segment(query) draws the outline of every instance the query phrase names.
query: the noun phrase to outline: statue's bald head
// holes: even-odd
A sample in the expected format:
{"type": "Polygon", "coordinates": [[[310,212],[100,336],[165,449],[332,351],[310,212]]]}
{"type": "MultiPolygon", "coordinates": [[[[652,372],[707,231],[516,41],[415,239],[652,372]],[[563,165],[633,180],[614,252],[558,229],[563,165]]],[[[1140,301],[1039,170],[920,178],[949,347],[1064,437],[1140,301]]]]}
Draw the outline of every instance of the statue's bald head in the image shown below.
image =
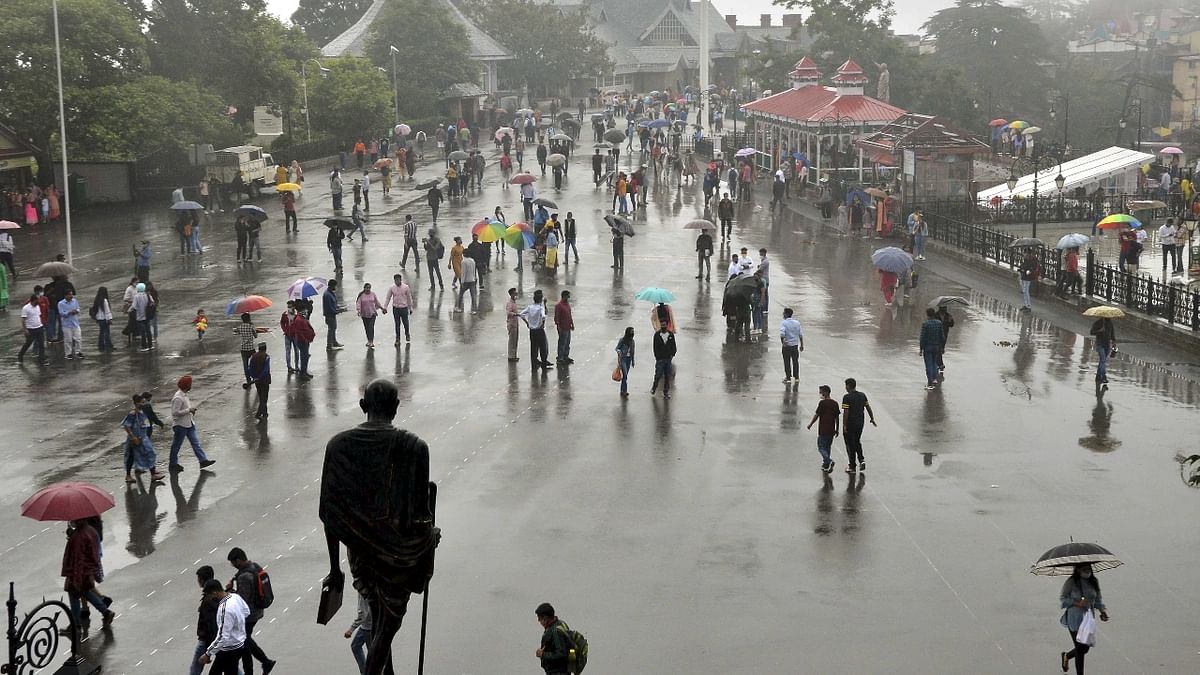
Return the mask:
{"type": "Polygon", "coordinates": [[[389,421],[395,418],[399,404],[399,390],[393,382],[383,379],[375,379],[365,389],[360,404],[361,409],[367,414],[369,419],[380,419],[389,421]]]}

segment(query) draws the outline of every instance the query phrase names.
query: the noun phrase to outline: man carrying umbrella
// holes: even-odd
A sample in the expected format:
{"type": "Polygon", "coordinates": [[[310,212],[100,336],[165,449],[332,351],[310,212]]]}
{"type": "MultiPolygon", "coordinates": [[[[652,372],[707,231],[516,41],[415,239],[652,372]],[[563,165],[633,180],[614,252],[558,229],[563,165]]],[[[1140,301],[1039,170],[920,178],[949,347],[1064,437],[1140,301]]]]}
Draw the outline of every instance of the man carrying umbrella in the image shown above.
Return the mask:
{"type": "Polygon", "coordinates": [[[944,347],[944,340],[945,336],[942,323],[937,317],[937,312],[932,308],[926,308],[926,319],[921,326],[919,338],[919,354],[923,356],[927,379],[926,390],[933,390],[936,386],[936,379],[939,371],[938,366],[941,353],[944,347]]]}
{"type": "Polygon", "coordinates": [[[96,577],[101,573],[99,536],[86,518],[69,521],[68,539],[63,556],[61,575],[65,578],[64,589],[68,595],[71,612],[75,623],[81,624],[81,599],[85,599],[95,607],[103,616],[103,624],[106,628],[111,625],[116,615],[104,602],[96,591],[96,577]]]}
{"type": "Polygon", "coordinates": [[[702,230],[696,241],[695,247],[698,257],[698,273],[695,278],[709,280],[711,275],[711,257],[713,253],[713,240],[708,230],[702,230]]]}

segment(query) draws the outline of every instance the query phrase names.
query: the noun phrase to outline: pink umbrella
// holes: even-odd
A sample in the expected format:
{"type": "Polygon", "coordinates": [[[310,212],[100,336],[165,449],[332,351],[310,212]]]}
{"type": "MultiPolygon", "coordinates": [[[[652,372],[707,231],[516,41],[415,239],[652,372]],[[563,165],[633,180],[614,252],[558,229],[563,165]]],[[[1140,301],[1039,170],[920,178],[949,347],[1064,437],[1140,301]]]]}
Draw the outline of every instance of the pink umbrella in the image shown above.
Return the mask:
{"type": "Polygon", "coordinates": [[[66,521],[83,519],[98,515],[114,507],[115,503],[113,497],[107,492],[91,484],[80,482],[65,482],[51,485],[39,490],[22,504],[21,515],[38,521],[66,521]]]}
{"type": "Polygon", "coordinates": [[[515,176],[509,180],[510,184],[521,185],[532,183],[536,181],[536,178],[532,175],[528,173],[523,173],[515,176]]]}
{"type": "Polygon", "coordinates": [[[680,98],[675,102],[679,105],[686,105],[687,103],[687,99],[685,98],[680,98]]]}
{"type": "Polygon", "coordinates": [[[1171,155],[1183,155],[1184,151],[1177,147],[1172,146],[1159,150],[1160,154],[1171,155]]]}
{"type": "Polygon", "coordinates": [[[21,229],[19,224],[12,221],[6,220],[0,220],[0,230],[21,229]]]}

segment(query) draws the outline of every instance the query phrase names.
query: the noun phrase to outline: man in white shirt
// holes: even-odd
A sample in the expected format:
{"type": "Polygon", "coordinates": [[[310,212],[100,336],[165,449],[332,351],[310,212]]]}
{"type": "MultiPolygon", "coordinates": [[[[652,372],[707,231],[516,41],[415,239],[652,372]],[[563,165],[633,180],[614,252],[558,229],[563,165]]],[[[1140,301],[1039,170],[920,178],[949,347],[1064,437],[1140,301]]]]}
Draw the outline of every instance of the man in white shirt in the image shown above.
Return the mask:
{"type": "Polygon", "coordinates": [[[471,256],[464,256],[461,262],[461,276],[459,292],[453,312],[463,312],[463,296],[469,291],[472,299],[472,304],[471,315],[477,314],[477,289],[478,275],[476,261],[471,256]]]}
{"type": "Polygon", "coordinates": [[[740,274],[741,270],[737,254],[732,254],[730,264],[728,270],[728,279],[732,279],[740,274]]]}
{"type": "Polygon", "coordinates": [[[1162,264],[1163,274],[1166,275],[1168,264],[1168,258],[1171,262],[1171,272],[1176,273],[1182,271],[1177,243],[1177,238],[1178,230],[1173,219],[1168,218],[1165,224],[1159,228],[1158,233],[1159,242],[1162,248],[1162,264]]]}
{"type": "Polygon", "coordinates": [[[361,189],[364,205],[364,211],[370,211],[369,196],[370,181],[369,174],[369,169],[364,169],[363,176],[361,180],[361,189]]]}
{"type": "Polygon", "coordinates": [[[21,308],[22,330],[25,337],[25,342],[17,357],[18,362],[22,362],[25,354],[31,345],[35,346],[39,365],[48,365],[45,356],[45,329],[41,319],[41,311],[37,295],[31,295],[27,303],[21,308]]]}
{"type": "Polygon", "coordinates": [[[403,280],[402,275],[395,273],[393,286],[389,288],[384,304],[392,309],[396,333],[395,346],[400,344],[401,327],[403,327],[405,342],[411,342],[409,316],[414,300],[410,288],[403,280]]]}
{"type": "Polygon", "coordinates": [[[545,330],[546,314],[543,299],[543,292],[539,289],[534,292],[532,304],[525,307],[518,315],[529,328],[532,366],[535,372],[540,367],[544,370],[554,367],[548,360],[548,343],[545,330]]]}
{"type": "Polygon", "coordinates": [[[172,399],[171,413],[173,420],[173,438],[170,450],[169,470],[174,474],[183,471],[184,467],[179,464],[179,454],[184,438],[188,440],[201,468],[206,468],[214,464],[216,460],[210,460],[204,452],[199,441],[197,429],[194,423],[194,415],[197,409],[191,405],[188,394],[192,386],[192,378],[189,374],[178,379],[177,390],[172,399]]]}
{"type": "Polygon", "coordinates": [[[532,203],[536,196],[536,192],[531,182],[520,185],[520,190],[525,219],[527,222],[533,220],[533,205],[532,203]]]}
{"type": "Polygon", "coordinates": [[[219,602],[217,613],[217,636],[199,659],[200,664],[213,664],[209,675],[237,675],[239,666],[245,651],[246,636],[246,620],[250,613],[250,609],[246,602],[237,593],[228,593],[218,580],[210,579],[204,585],[204,595],[219,602]]]}

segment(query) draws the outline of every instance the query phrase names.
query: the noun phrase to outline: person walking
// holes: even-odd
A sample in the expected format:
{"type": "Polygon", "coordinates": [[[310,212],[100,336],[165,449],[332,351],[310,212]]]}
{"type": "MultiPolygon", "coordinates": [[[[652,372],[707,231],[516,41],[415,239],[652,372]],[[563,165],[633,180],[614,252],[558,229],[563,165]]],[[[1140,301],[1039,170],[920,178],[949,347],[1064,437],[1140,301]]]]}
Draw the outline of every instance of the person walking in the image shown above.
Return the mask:
{"type": "Polygon", "coordinates": [[[1091,326],[1090,333],[1094,338],[1096,351],[1098,356],[1098,362],[1095,379],[1097,384],[1107,386],[1108,382],[1106,366],[1108,358],[1116,348],[1115,326],[1110,318],[1098,318],[1091,326]]]}
{"type": "Polygon", "coordinates": [[[465,256],[465,249],[463,246],[461,237],[457,236],[453,238],[454,244],[451,248],[448,267],[453,273],[452,288],[457,287],[461,281],[462,275],[462,263],[465,256]]]}
{"type": "Polygon", "coordinates": [[[341,274],[343,268],[342,263],[342,256],[343,242],[345,235],[339,226],[333,225],[328,228],[327,241],[327,248],[332,255],[335,266],[335,274],[341,274]]]}
{"type": "Polygon", "coordinates": [[[1080,642],[1078,634],[1085,615],[1099,610],[1099,620],[1107,622],[1110,618],[1091,564],[1082,564],[1076,566],[1070,576],[1064,581],[1060,594],[1060,605],[1064,611],[1059,622],[1067,628],[1072,640],[1072,647],[1070,651],[1060,653],[1060,667],[1064,673],[1068,672],[1071,660],[1075,659],[1075,675],[1085,675],[1085,656],[1089,653],[1091,646],[1087,640],[1080,642]]]}
{"type": "Polygon", "coordinates": [[[948,342],[948,338],[951,328],[956,324],[948,309],[944,304],[937,308],[936,317],[941,322],[943,335],[942,348],[938,355],[937,363],[939,372],[945,370],[944,357],[944,353],[948,342]]]}
{"type": "Polygon", "coordinates": [[[554,608],[548,603],[542,603],[536,608],[535,613],[538,622],[543,629],[540,645],[534,654],[539,658],[541,667],[547,675],[566,675],[571,671],[570,652],[574,648],[567,625],[556,616],[554,608]]]}
{"type": "Polygon", "coordinates": [[[100,544],[100,536],[87,519],[70,520],[67,541],[64,550],[60,575],[65,578],[64,589],[68,594],[70,610],[75,624],[83,625],[84,621],[81,615],[81,604],[84,599],[97,609],[103,616],[103,626],[109,627],[117,615],[104,602],[96,590],[97,577],[102,576],[100,544]]]}
{"type": "Polygon", "coordinates": [[[386,310],[372,290],[370,283],[365,283],[363,288],[357,296],[355,305],[356,313],[361,319],[363,323],[367,340],[366,346],[370,349],[374,349],[374,328],[377,315],[380,309],[386,314],[386,310]]]}
{"type": "Polygon", "coordinates": [[[241,314],[241,322],[233,328],[233,332],[240,340],[240,353],[243,365],[243,372],[245,380],[243,384],[243,389],[249,389],[251,380],[248,370],[248,361],[256,350],[257,334],[267,331],[253,326],[251,313],[245,312],[241,314]]]}
{"type": "Polygon", "coordinates": [[[45,331],[39,297],[36,293],[31,295],[27,303],[22,306],[21,314],[22,318],[22,330],[25,340],[24,344],[18,353],[17,360],[20,364],[31,345],[35,347],[38,365],[49,365],[45,355],[45,331]]]}
{"type": "Polygon", "coordinates": [[[270,365],[270,357],[267,352],[267,343],[259,342],[257,351],[250,359],[248,365],[248,371],[251,377],[251,382],[255,387],[257,395],[257,407],[255,418],[264,421],[268,416],[267,404],[271,382],[270,365]]]}
{"type": "Polygon", "coordinates": [[[925,242],[929,232],[928,224],[922,212],[919,208],[909,217],[909,233],[912,238],[912,253],[915,260],[925,260],[925,242]]]}
{"type": "Polygon", "coordinates": [[[285,216],[285,233],[288,233],[288,226],[290,222],[292,233],[298,233],[298,222],[295,207],[296,196],[294,192],[287,190],[280,193],[283,208],[285,216]]]}
{"type": "Polygon", "coordinates": [[[357,664],[360,675],[366,675],[366,665],[367,645],[371,642],[372,632],[372,624],[370,608],[367,598],[358,592],[358,603],[356,616],[344,634],[344,638],[351,640],[350,648],[357,664]]]}
{"type": "MultiPolygon", "coordinates": [[[[249,639],[248,618],[251,613],[249,605],[239,595],[228,592],[217,579],[209,579],[203,587],[204,597],[211,603],[216,603],[216,636],[196,662],[202,667],[211,663],[210,675],[238,675],[240,665],[246,654],[246,643],[249,639]]],[[[264,673],[269,672],[264,666],[264,673]]]]}
{"type": "Polygon", "coordinates": [[[401,264],[402,268],[406,267],[408,255],[411,249],[419,275],[420,257],[418,250],[418,232],[417,225],[413,220],[411,215],[406,215],[403,226],[404,230],[404,246],[401,264]]]}
{"type": "Polygon", "coordinates": [[[308,365],[310,354],[310,345],[315,339],[315,331],[311,324],[303,313],[297,311],[292,320],[292,335],[298,354],[297,361],[298,376],[302,380],[311,380],[312,376],[308,371],[308,365]]]}
{"type": "Polygon", "coordinates": [[[435,278],[439,289],[444,289],[440,267],[440,261],[445,255],[445,248],[437,233],[436,229],[428,229],[426,238],[421,241],[425,252],[430,286],[429,290],[434,290],[435,278]]]}
{"type": "Polygon", "coordinates": [[[135,258],[135,272],[140,281],[149,281],[151,261],[153,255],[150,240],[144,239],[140,241],[140,246],[134,246],[133,251],[135,258]]]}
{"type": "Polygon", "coordinates": [[[932,390],[936,388],[939,369],[938,365],[941,353],[944,347],[945,335],[942,322],[938,319],[936,310],[932,308],[926,308],[926,320],[921,325],[919,337],[919,353],[923,357],[927,379],[926,390],[932,390]]]}
{"type": "Polygon", "coordinates": [[[866,470],[861,441],[861,436],[865,426],[865,415],[869,417],[872,426],[877,426],[872,410],[866,395],[858,390],[855,378],[847,378],[844,383],[846,392],[842,400],[842,429],[848,457],[847,473],[854,473],[866,470]]]}
{"type": "Polygon", "coordinates": [[[245,260],[249,260],[247,249],[248,237],[247,230],[249,219],[245,216],[238,216],[235,220],[234,226],[236,243],[236,251],[235,260],[239,265],[245,260]]]}
{"type": "Polygon", "coordinates": [[[337,211],[342,209],[344,183],[339,169],[336,167],[330,172],[330,189],[332,200],[332,208],[337,211]]]}
{"type": "Polygon", "coordinates": [[[625,236],[618,227],[610,227],[612,246],[613,261],[612,269],[617,270],[623,270],[624,266],[624,242],[625,236]]]}
{"type": "Polygon", "coordinates": [[[534,292],[532,302],[519,313],[519,316],[529,329],[531,364],[532,371],[536,372],[539,367],[545,370],[554,367],[548,360],[548,343],[545,328],[546,315],[543,292],[539,289],[534,292]]]}
{"type": "Polygon", "coordinates": [[[80,322],[80,305],[74,294],[74,290],[70,288],[65,291],[64,298],[57,302],[57,309],[60,321],[65,358],[70,360],[76,357],[83,360],[84,356],[82,349],[82,336],[80,322]]]}
{"type": "Polygon", "coordinates": [[[171,414],[173,425],[173,436],[170,448],[169,461],[169,469],[173,474],[185,470],[179,463],[179,452],[186,437],[199,464],[202,469],[213,465],[217,462],[208,458],[201,445],[194,419],[197,409],[190,402],[189,394],[193,384],[192,375],[184,375],[177,382],[177,390],[171,400],[171,414]]]}
{"type": "Polygon", "coordinates": [[[670,388],[674,375],[673,359],[677,352],[676,342],[674,333],[670,331],[667,324],[663,323],[659,327],[652,340],[652,346],[655,359],[655,374],[650,393],[654,395],[661,379],[663,386],[663,399],[670,399],[670,388]]]}
{"type": "Polygon", "coordinates": [[[812,418],[806,428],[810,430],[814,423],[818,423],[817,447],[822,460],[821,469],[827,474],[831,473],[835,464],[831,457],[831,450],[833,439],[838,435],[839,419],[839,409],[837,403],[831,399],[831,388],[826,384],[819,387],[820,400],[812,418]]]}
{"type": "Polygon", "coordinates": [[[519,310],[516,302],[517,296],[517,288],[509,288],[507,292],[508,294],[508,299],[505,305],[506,325],[508,336],[508,361],[511,363],[520,362],[517,353],[519,338],[519,310]]]}
{"type": "Polygon", "coordinates": [[[438,213],[441,205],[446,198],[436,183],[427,191],[426,198],[427,202],[431,210],[431,220],[436,225],[438,221],[438,213]]]}
{"type": "Polygon", "coordinates": [[[560,296],[560,301],[555,305],[554,318],[557,334],[557,355],[556,362],[560,364],[571,364],[575,362],[570,356],[571,337],[574,327],[571,307],[569,301],[571,291],[563,290],[560,296]]]}
{"type": "Polygon", "coordinates": [[[573,212],[568,211],[563,222],[563,239],[565,243],[563,254],[564,265],[569,263],[572,251],[574,255],[574,261],[577,265],[579,261],[578,249],[576,244],[577,236],[576,220],[573,216],[573,212]]]}
{"type": "Polygon", "coordinates": [[[695,248],[698,258],[698,273],[695,278],[700,279],[710,280],[711,276],[711,257],[713,254],[713,240],[708,230],[702,230],[696,241],[695,248]]]}
{"type": "Polygon", "coordinates": [[[616,347],[618,366],[620,373],[620,395],[623,399],[628,397],[628,377],[630,369],[634,366],[635,356],[634,327],[630,326],[626,328],[622,337],[618,342],[616,347]]]}
{"type": "Polygon", "coordinates": [[[295,333],[295,320],[297,313],[294,300],[288,300],[286,309],[281,315],[279,323],[285,346],[285,361],[289,374],[294,374],[299,368],[299,350],[296,344],[295,333]]]}
{"type": "Polygon", "coordinates": [[[0,263],[12,274],[12,278],[14,282],[18,279],[18,274],[14,263],[15,243],[10,234],[6,231],[0,231],[0,263]]]}
{"type": "MultiPolygon", "coordinates": [[[[217,616],[220,603],[203,591],[208,582],[214,580],[215,574],[213,568],[208,565],[203,565],[196,570],[197,581],[202,591],[200,603],[197,610],[197,621],[196,628],[197,642],[191,660],[189,668],[189,675],[202,675],[205,664],[200,662],[200,658],[217,637],[218,633],[217,616]]],[[[217,589],[221,588],[219,582],[214,582],[217,589]]]]}
{"type": "Polygon", "coordinates": [[[453,312],[460,313],[464,311],[463,302],[464,295],[469,292],[472,299],[471,315],[477,314],[477,289],[478,277],[477,264],[474,257],[468,255],[463,257],[461,264],[461,281],[458,294],[453,312]]]}
{"type": "Polygon", "coordinates": [[[98,323],[98,338],[97,349],[101,352],[114,350],[111,335],[111,325],[113,317],[112,309],[109,301],[107,288],[102,286],[98,289],[89,313],[92,318],[98,323]]]}
{"type": "Polygon", "coordinates": [[[410,315],[415,306],[415,301],[410,288],[404,281],[401,274],[395,274],[393,278],[394,282],[386,294],[385,305],[391,308],[395,326],[395,346],[400,345],[402,327],[405,343],[411,342],[410,325],[410,315]]]}
{"type": "Polygon", "coordinates": [[[345,310],[338,306],[336,292],[337,280],[330,280],[322,297],[322,310],[327,329],[327,351],[334,351],[341,350],[344,346],[336,340],[337,321],[337,315],[345,310]]]}
{"type": "Polygon", "coordinates": [[[369,176],[369,168],[365,168],[361,180],[361,189],[363,201],[363,210],[368,212],[370,211],[369,194],[370,184],[371,182],[369,176]]]}
{"type": "Polygon", "coordinates": [[[1041,269],[1034,250],[1031,248],[1026,250],[1025,255],[1020,265],[1019,270],[1023,302],[1022,311],[1031,311],[1031,299],[1030,295],[1031,285],[1037,282],[1040,275],[1041,269]]]}
{"type": "Polygon", "coordinates": [[[799,353],[804,350],[803,342],[802,327],[799,321],[793,317],[794,313],[791,308],[785,308],[779,330],[782,347],[782,355],[784,364],[785,376],[783,382],[786,384],[799,381],[799,353]]]}
{"type": "Polygon", "coordinates": [[[256,659],[262,664],[263,675],[268,675],[276,665],[257,644],[253,637],[255,625],[263,618],[263,604],[264,598],[259,591],[264,590],[260,575],[263,569],[260,565],[249,560],[245,552],[240,547],[233,547],[227,556],[227,560],[236,571],[234,578],[226,585],[226,592],[235,592],[245,603],[250,612],[245,620],[245,651],[242,657],[242,668],[245,675],[253,675],[253,663],[256,659]]]}
{"type": "Polygon", "coordinates": [[[139,393],[132,396],[133,408],[125,417],[122,422],[122,427],[126,434],[126,449],[129,453],[129,457],[126,462],[127,469],[126,484],[137,482],[134,476],[149,471],[153,481],[163,481],[163,475],[156,471],[156,454],[149,433],[149,423],[142,409],[145,401],[139,393]],[[130,474],[128,470],[131,465],[134,475],[130,474]]]}

